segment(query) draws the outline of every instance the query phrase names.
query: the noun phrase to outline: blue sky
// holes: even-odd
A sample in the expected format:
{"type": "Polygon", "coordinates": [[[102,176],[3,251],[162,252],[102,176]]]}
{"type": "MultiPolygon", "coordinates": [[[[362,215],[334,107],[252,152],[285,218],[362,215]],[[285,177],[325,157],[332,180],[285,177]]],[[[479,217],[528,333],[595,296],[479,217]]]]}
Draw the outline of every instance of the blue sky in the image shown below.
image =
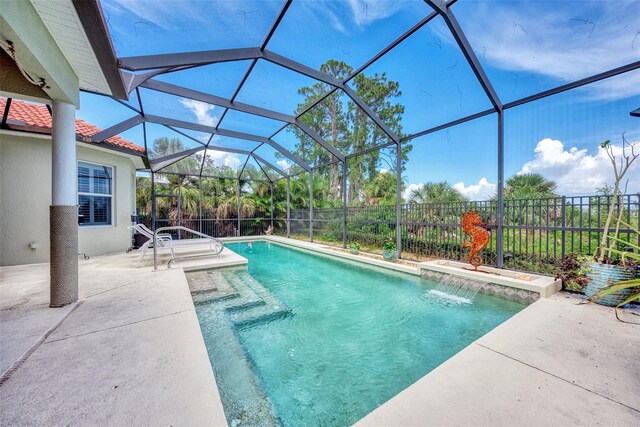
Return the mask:
{"type": "MultiPolygon", "coordinates": [[[[452,8],[501,100],[507,102],[640,59],[640,2],[631,0],[545,1],[459,0],[452,8]]],[[[630,111],[640,107],[640,71],[636,71],[509,110],[505,114],[505,176],[526,172],[539,172],[558,183],[563,194],[585,194],[611,180],[609,160],[597,146],[607,138],[620,147],[624,131],[628,141],[640,140],[640,119],[628,116],[630,111]]],[[[282,5],[280,1],[237,1],[101,0],[118,57],[124,56],[258,46],[282,5]]],[[[356,68],[432,10],[422,1],[361,0],[327,1],[294,0],[267,48],[317,69],[327,59],[341,59],[356,68]]],[[[390,79],[399,82],[402,95],[396,100],[406,106],[403,122],[404,133],[414,133],[489,108],[490,104],[442,20],[438,17],[364,71],[366,75],[385,72],[390,79]]],[[[412,141],[414,148],[404,176],[410,189],[428,180],[447,180],[473,199],[484,199],[494,193],[497,180],[497,118],[492,115],[412,141]]],[[[314,83],[311,79],[260,60],[237,100],[290,114],[301,100],[295,89],[314,83]]],[[[162,80],[229,98],[248,65],[247,61],[206,66],[158,77],[162,80]]],[[[222,109],[144,90],[145,112],[213,125],[218,122],[222,109]]],[[[105,128],[134,114],[115,102],[84,94],[79,117],[105,128]]],[[[270,121],[230,111],[220,126],[268,136],[279,125],[270,121]]],[[[640,192],[640,162],[630,173],[629,191],[640,192]]],[[[242,161],[236,155],[217,154],[216,160],[234,167],[242,161]]],[[[140,144],[142,128],[134,128],[121,136],[140,144]]],[[[149,141],[165,132],[160,126],[148,127],[149,141]]],[[[282,134],[275,139],[294,145],[290,135],[282,134]]],[[[250,141],[238,141],[236,147],[252,149],[250,141]]],[[[219,139],[220,146],[231,146],[235,141],[219,139]]],[[[207,136],[190,133],[196,140],[207,136]]]]}

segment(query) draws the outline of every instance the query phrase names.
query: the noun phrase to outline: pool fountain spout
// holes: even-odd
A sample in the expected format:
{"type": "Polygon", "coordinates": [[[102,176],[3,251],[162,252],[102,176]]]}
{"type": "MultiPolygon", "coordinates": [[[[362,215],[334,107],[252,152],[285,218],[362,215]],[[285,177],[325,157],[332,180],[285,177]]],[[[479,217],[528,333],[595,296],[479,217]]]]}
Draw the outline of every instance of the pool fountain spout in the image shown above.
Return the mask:
{"type": "Polygon", "coordinates": [[[436,297],[441,300],[445,300],[450,303],[467,304],[471,304],[476,295],[488,282],[483,281],[460,276],[452,275],[430,271],[427,274],[424,270],[422,276],[438,280],[439,284],[435,289],[428,291],[428,294],[436,297]]]}

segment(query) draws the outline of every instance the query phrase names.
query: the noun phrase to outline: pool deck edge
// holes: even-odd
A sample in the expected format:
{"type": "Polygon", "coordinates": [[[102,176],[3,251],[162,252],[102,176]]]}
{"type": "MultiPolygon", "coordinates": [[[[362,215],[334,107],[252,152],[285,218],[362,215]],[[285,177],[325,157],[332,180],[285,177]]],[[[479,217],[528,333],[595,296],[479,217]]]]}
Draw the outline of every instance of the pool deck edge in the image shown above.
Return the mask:
{"type": "Polygon", "coordinates": [[[372,258],[341,252],[331,249],[325,245],[313,242],[309,242],[278,236],[252,236],[233,238],[228,238],[220,239],[224,242],[234,242],[265,241],[292,247],[326,255],[332,257],[345,259],[397,271],[414,275],[419,275],[420,273],[416,262],[416,267],[411,267],[406,265],[385,261],[381,259],[372,258]]]}
{"type": "Polygon", "coordinates": [[[468,264],[460,262],[445,260],[435,260],[423,262],[416,262],[414,267],[374,258],[337,251],[322,244],[304,241],[277,236],[249,236],[220,239],[227,242],[265,241],[314,252],[336,258],[340,258],[415,275],[421,275],[422,270],[430,270],[484,281],[512,288],[538,293],[543,298],[548,298],[561,290],[561,281],[549,276],[498,269],[484,266],[480,267],[481,272],[467,270],[468,264]]]}
{"type": "Polygon", "coordinates": [[[539,293],[541,298],[547,298],[561,290],[562,286],[561,280],[557,280],[553,277],[540,275],[532,273],[521,273],[489,267],[483,266],[478,269],[481,271],[474,271],[469,269],[469,264],[454,261],[444,260],[436,260],[419,263],[418,269],[422,270],[425,269],[442,273],[451,274],[488,282],[508,287],[539,293]]]}
{"type": "Polygon", "coordinates": [[[611,308],[593,305],[577,305],[581,298],[565,294],[556,294],[549,298],[540,299],[468,346],[356,423],[359,427],[396,425],[411,426],[424,425],[457,426],[463,425],[522,426],[587,424],[592,425],[640,425],[640,380],[640,360],[632,356],[640,346],[640,326],[617,322],[611,308]]]}
{"type": "Polygon", "coordinates": [[[96,257],[79,261],[81,303],[69,313],[68,308],[54,309],[48,307],[49,287],[49,265],[44,264],[3,267],[0,271],[0,321],[2,325],[0,352],[3,370],[22,359],[22,363],[0,387],[0,425],[226,425],[225,415],[184,272],[181,268],[164,269],[154,272],[151,267],[136,268],[137,254],[117,254],[96,257]]]}

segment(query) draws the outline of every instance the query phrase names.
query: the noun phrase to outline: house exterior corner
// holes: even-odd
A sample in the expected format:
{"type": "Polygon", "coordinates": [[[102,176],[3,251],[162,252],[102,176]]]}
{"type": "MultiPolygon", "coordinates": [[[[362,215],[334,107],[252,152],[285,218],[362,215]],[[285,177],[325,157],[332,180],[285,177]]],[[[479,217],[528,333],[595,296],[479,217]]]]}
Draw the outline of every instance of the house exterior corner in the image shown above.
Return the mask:
{"type": "MultiPolygon", "coordinates": [[[[51,136],[5,131],[0,131],[0,266],[42,263],[49,262],[49,207],[51,203],[51,136]]],[[[80,142],[76,142],[78,165],[91,165],[111,173],[110,194],[105,191],[99,196],[105,200],[110,199],[109,216],[99,224],[85,223],[79,225],[79,236],[78,253],[93,256],[125,251],[131,244],[132,233],[128,228],[131,224],[131,215],[135,213],[135,190],[136,156],[80,142]]],[[[77,192],[84,201],[89,197],[77,192]]],[[[84,218],[79,215],[79,224],[84,218]]]]}

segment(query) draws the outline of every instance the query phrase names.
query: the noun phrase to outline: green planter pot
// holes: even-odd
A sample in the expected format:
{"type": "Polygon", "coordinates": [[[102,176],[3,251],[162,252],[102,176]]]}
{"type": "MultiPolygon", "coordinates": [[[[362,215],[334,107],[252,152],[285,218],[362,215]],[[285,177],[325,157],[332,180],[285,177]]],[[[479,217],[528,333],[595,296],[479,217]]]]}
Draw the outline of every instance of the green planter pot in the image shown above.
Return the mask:
{"type": "Polygon", "coordinates": [[[359,250],[358,249],[350,248],[349,247],[349,252],[354,255],[358,255],[359,254],[359,250]]]}
{"type": "Polygon", "coordinates": [[[397,261],[399,255],[399,251],[397,250],[383,250],[383,257],[386,261],[393,262],[397,261]]]}
{"type": "MultiPolygon", "coordinates": [[[[589,265],[590,271],[588,275],[591,281],[585,285],[584,290],[586,296],[590,298],[602,289],[615,283],[620,281],[634,279],[637,270],[618,265],[600,264],[592,261],[589,265]]],[[[599,304],[614,307],[620,304],[631,295],[631,289],[627,289],[608,295],[604,297],[598,298],[595,302],[599,304]]]]}

